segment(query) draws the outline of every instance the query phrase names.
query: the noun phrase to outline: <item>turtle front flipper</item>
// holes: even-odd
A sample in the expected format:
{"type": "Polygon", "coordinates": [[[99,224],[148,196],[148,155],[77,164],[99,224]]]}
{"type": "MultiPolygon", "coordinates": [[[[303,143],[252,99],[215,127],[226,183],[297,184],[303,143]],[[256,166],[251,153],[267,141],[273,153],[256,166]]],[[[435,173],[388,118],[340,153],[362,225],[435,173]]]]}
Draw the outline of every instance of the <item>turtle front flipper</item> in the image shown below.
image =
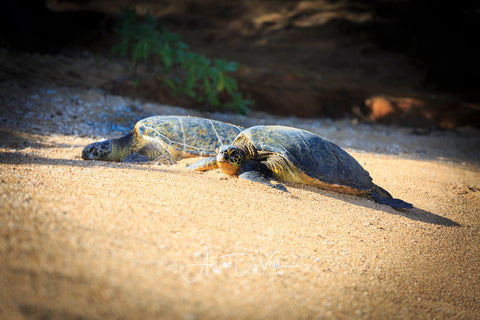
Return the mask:
{"type": "Polygon", "coordinates": [[[215,156],[213,157],[207,157],[200,160],[187,167],[189,169],[195,171],[204,171],[208,170],[217,169],[218,167],[217,161],[215,156]]]}
{"type": "Polygon", "coordinates": [[[142,146],[138,153],[133,155],[130,159],[134,160],[129,162],[154,162],[164,164],[174,164],[176,160],[183,158],[176,153],[169,152],[171,150],[166,149],[164,145],[157,141],[152,140],[142,146]]]}
{"type": "Polygon", "coordinates": [[[244,163],[240,169],[239,174],[239,178],[249,180],[255,182],[261,183],[268,186],[288,193],[288,191],[284,185],[279,183],[273,184],[271,181],[273,177],[271,172],[265,165],[260,162],[251,160],[244,163]]]}
{"type": "Polygon", "coordinates": [[[152,160],[146,156],[139,153],[132,153],[123,159],[123,162],[130,163],[145,163],[152,162],[152,160]]]}

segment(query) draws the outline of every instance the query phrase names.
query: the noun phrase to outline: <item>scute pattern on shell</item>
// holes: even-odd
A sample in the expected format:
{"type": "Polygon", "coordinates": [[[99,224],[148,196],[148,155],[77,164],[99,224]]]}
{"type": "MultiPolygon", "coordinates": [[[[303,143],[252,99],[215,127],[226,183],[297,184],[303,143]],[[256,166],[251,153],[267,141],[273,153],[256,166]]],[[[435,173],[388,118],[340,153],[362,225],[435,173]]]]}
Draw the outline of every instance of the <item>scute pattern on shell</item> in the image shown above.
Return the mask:
{"type": "MultiPolygon", "coordinates": [[[[277,153],[283,156],[297,169],[303,172],[309,177],[331,184],[335,184],[347,186],[361,190],[369,190],[372,184],[372,179],[367,171],[350,155],[335,144],[305,130],[281,126],[255,126],[243,131],[235,140],[234,145],[238,144],[251,143],[258,151],[269,151],[277,153]]],[[[272,167],[274,172],[283,169],[272,167]]]]}
{"type": "Polygon", "coordinates": [[[141,138],[148,140],[152,140],[162,141],[166,147],[187,153],[203,156],[215,155],[216,148],[223,144],[229,144],[244,128],[230,124],[214,120],[194,117],[174,116],[156,116],[144,119],[137,122],[135,129],[141,138]]]}

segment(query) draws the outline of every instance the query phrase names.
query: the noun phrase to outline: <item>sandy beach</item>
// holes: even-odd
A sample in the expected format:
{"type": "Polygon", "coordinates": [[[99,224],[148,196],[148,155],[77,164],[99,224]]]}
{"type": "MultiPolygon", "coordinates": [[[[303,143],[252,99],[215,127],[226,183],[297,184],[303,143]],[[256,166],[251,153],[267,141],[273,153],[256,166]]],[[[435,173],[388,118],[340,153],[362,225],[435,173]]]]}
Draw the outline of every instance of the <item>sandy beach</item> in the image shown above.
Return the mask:
{"type": "Polygon", "coordinates": [[[158,105],[143,105],[142,113],[125,111],[122,118],[108,118],[114,108],[126,108],[137,102],[86,89],[71,90],[59,87],[25,90],[14,83],[3,83],[0,140],[0,319],[166,319],[263,319],[267,318],[376,319],[476,319],[480,311],[480,195],[479,130],[436,131],[425,135],[414,134],[410,129],[359,123],[347,120],[331,121],[316,119],[283,118],[257,114],[246,117],[224,114],[199,114],[190,110],[158,105]],[[81,160],[82,147],[98,139],[117,136],[128,130],[133,120],[154,112],[158,114],[187,114],[207,116],[245,126],[264,123],[288,124],[316,132],[346,149],[369,171],[375,182],[397,197],[413,204],[415,209],[397,211],[366,199],[300,185],[287,184],[288,193],[250,182],[228,177],[216,170],[205,173],[190,172],[186,167],[193,159],[183,160],[173,165],[151,164],[144,165],[81,160]],[[97,99],[104,99],[100,109],[97,99]]]}

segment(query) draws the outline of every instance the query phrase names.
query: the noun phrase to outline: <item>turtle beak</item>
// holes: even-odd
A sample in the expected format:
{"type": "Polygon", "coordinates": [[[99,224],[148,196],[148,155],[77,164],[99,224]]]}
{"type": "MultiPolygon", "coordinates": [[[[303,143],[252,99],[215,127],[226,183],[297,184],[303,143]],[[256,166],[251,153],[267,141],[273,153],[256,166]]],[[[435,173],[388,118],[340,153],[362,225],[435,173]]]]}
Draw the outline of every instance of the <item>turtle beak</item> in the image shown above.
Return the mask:
{"type": "Polygon", "coordinates": [[[92,149],[91,145],[87,145],[82,151],[82,159],[87,160],[93,160],[92,154],[93,148],[92,149]]]}
{"type": "Polygon", "coordinates": [[[108,156],[112,151],[112,146],[110,141],[108,140],[103,140],[105,141],[96,142],[88,145],[83,149],[82,154],[82,158],[85,160],[97,160],[99,159],[104,160],[108,160],[108,156]]]}
{"type": "Polygon", "coordinates": [[[216,161],[222,163],[226,162],[225,155],[223,152],[219,152],[221,153],[217,154],[216,160],[218,160],[216,161]]]}

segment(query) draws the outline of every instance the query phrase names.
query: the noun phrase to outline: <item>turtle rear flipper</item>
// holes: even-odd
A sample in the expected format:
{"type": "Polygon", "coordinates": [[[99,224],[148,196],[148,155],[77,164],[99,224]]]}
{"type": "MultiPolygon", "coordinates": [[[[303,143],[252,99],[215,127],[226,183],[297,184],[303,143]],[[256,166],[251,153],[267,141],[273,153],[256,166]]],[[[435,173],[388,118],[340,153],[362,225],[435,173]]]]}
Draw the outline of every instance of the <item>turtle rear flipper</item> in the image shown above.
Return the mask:
{"type": "Polygon", "coordinates": [[[413,207],[413,205],[402,200],[401,199],[393,198],[387,191],[380,187],[376,185],[375,184],[371,191],[371,195],[374,201],[380,204],[383,204],[388,205],[397,210],[408,209],[413,207]]]}
{"type": "Polygon", "coordinates": [[[175,154],[171,154],[162,144],[156,141],[152,140],[143,145],[138,152],[131,153],[123,159],[123,162],[138,163],[156,163],[154,162],[165,164],[174,164],[176,159],[181,157],[176,156],[175,154]]]}

